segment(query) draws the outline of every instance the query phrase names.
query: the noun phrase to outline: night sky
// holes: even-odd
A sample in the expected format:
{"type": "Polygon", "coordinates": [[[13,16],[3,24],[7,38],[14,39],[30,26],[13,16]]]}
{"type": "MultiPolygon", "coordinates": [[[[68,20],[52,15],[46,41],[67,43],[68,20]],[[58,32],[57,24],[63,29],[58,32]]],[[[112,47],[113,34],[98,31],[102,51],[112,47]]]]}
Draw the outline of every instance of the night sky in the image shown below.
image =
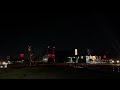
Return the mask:
{"type": "Polygon", "coordinates": [[[57,50],[71,50],[75,48],[77,48],[81,50],[85,50],[88,48],[92,49],[96,51],[110,52],[115,53],[119,53],[120,47],[120,43],[119,45],[120,40],[119,36],[120,22],[120,13],[118,12],[104,12],[100,11],[100,12],[92,10],[91,11],[83,12],[1,12],[0,23],[0,56],[5,55],[12,55],[24,52],[27,48],[27,44],[31,44],[33,48],[35,53],[39,53],[43,48],[47,48],[47,46],[50,42],[54,42],[57,50]]]}

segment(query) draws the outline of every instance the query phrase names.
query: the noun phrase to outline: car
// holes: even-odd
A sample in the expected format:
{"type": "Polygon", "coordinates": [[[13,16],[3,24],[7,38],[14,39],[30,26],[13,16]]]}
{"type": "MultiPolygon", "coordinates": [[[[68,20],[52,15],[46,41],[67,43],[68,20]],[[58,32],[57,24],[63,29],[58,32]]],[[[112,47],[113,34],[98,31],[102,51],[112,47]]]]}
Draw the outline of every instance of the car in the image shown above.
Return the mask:
{"type": "Polygon", "coordinates": [[[4,62],[0,62],[0,68],[7,68],[8,63],[4,62]]]}
{"type": "Polygon", "coordinates": [[[120,60],[113,60],[109,63],[116,64],[120,64],[120,60]]]}

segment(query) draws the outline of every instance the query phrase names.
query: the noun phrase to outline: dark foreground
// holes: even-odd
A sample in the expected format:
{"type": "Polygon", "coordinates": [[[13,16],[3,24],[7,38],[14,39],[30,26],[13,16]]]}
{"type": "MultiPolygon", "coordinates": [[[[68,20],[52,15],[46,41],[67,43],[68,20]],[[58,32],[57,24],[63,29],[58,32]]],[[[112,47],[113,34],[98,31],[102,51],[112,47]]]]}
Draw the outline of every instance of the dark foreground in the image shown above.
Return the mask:
{"type": "Polygon", "coordinates": [[[117,69],[113,73],[113,68],[110,68],[109,71],[102,69],[104,70],[93,68],[85,68],[87,67],[81,68],[66,67],[60,66],[56,66],[49,65],[45,66],[40,66],[34,67],[18,68],[16,69],[14,68],[0,69],[0,79],[120,79],[120,74],[117,69]]]}

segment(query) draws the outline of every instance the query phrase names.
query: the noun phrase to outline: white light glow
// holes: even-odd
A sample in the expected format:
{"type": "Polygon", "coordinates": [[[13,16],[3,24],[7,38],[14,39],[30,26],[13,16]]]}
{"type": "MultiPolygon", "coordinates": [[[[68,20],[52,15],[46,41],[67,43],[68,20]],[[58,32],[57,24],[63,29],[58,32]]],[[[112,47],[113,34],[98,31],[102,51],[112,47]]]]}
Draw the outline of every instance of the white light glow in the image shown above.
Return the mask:
{"type": "Polygon", "coordinates": [[[92,59],[92,56],[90,54],[90,59],[92,59]]]}
{"type": "Polygon", "coordinates": [[[112,63],[114,63],[114,60],[112,60],[112,63]]]}
{"type": "Polygon", "coordinates": [[[81,56],[81,59],[83,59],[83,56],[81,56]]]}
{"type": "Polygon", "coordinates": [[[3,68],[3,66],[0,67],[3,68]]]}
{"type": "Polygon", "coordinates": [[[5,62],[1,63],[4,65],[7,63],[5,62]]]}
{"type": "Polygon", "coordinates": [[[118,64],[120,61],[118,60],[117,61],[118,64]]]}
{"type": "Polygon", "coordinates": [[[6,68],[7,68],[7,65],[3,66],[6,68]]]}
{"type": "Polygon", "coordinates": [[[96,56],[93,56],[92,59],[95,60],[96,60],[96,56]]]}
{"type": "Polygon", "coordinates": [[[79,50],[75,49],[75,55],[78,55],[78,51],[79,50]]]}
{"type": "Polygon", "coordinates": [[[43,62],[46,63],[48,62],[48,58],[46,56],[44,59],[43,57],[43,62]]]}

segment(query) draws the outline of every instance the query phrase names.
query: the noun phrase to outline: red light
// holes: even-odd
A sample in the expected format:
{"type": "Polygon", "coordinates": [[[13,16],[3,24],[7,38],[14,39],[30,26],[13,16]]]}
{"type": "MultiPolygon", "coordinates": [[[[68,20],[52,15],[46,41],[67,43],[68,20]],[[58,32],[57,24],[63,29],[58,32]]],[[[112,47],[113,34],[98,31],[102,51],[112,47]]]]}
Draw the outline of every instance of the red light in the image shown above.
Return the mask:
{"type": "Polygon", "coordinates": [[[49,59],[52,55],[50,54],[48,54],[49,59]]]}
{"type": "Polygon", "coordinates": [[[52,58],[55,58],[55,56],[56,55],[52,54],[52,58]]]}
{"type": "Polygon", "coordinates": [[[107,58],[105,54],[103,57],[105,60],[107,58]]]}
{"type": "Polygon", "coordinates": [[[55,58],[55,54],[48,54],[48,58],[55,58]]]}
{"type": "Polygon", "coordinates": [[[34,54],[30,54],[30,57],[34,56],[32,55],[34,54]]]}
{"type": "Polygon", "coordinates": [[[23,58],[24,58],[24,54],[20,54],[20,57],[23,58]]]}

